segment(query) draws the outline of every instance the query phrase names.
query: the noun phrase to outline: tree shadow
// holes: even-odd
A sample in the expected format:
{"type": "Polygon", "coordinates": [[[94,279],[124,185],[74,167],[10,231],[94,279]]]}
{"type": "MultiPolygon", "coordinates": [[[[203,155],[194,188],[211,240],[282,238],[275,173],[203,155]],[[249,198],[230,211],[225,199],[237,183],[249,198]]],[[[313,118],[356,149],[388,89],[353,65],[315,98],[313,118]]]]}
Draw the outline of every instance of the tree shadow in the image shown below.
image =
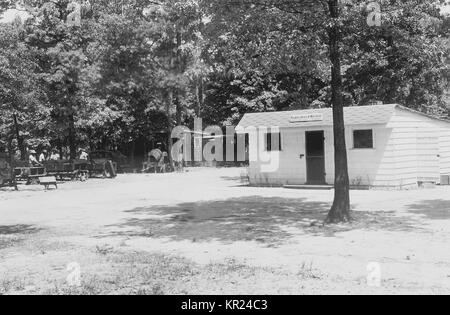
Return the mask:
{"type": "Polygon", "coordinates": [[[409,212],[420,215],[424,216],[429,219],[434,220],[450,220],[450,200],[424,200],[417,204],[413,204],[408,206],[409,212]]]}
{"type": "Polygon", "coordinates": [[[33,226],[31,225],[12,225],[8,226],[0,226],[0,236],[9,235],[28,234],[32,234],[37,233],[42,230],[41,229],[33,226]]]}
{"type": "Polygon", "coordinates": [[[330,204],[321,202],[314,202],[303,199],[273,198],[254,196],[215,201],[184,203],[172,207],[164,206],[154,206],[137,208],[126,212],[135,216],[118,225],[109,226],[111,232],[98,237],[118,236],[162,238],[168,238],[172,240],[187,240],[196,242],[216,240],[227,243],[239,241],[256,241],[272,246],[285,242],[295,234],[308,234],[333,237],[338,233],[358,229],[372,230],[385,229],[395,231],[409,231],[418,229],[414,222],[410,222],[404,218],[397,217],[394,213],[378,212],[354,212],[355,221],[347,224],[323,226],[323,222],[330,208],[330,204]]]}
{"type": "Polygon", "coordinates": [[[23,240],[25,235],[33,234],[42,230],[30,225],[11,225],[9,226],[0,226],[0,250],[11,247],[18,243],[19,243],[23,240]]]}

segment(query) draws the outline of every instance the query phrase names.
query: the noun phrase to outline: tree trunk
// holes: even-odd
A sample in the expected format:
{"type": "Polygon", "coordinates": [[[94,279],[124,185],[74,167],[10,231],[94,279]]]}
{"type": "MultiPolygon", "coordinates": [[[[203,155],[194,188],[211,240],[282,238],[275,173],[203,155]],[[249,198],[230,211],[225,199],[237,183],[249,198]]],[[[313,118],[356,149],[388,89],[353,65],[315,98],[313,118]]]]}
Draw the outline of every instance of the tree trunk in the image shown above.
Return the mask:
{"type": "Polygon", "coordinates": [[[177,126],[181,126],[182,124],[182,107],[179,94],[177,90],[177,93],[174,101],[176,110],[176,122],[177,126]]]}
{"type": "Polygon", "coordinates": [[[63,142],[62,140],[58,140],[60,141],[58,145],[58,150],[60,158],[60,160],[63,160],[64,159],[63,154],[64,154],[63,147],[63,142]]]}
{"type": "Polygon", "coordinates": [[[15,189],[17,191],[18,191],[17,180],[16,182],[15,172],[14,167],[15,169],[15,159],[13,149],[12,141],[11,139],[8,143],[9,162],[10,166],[10,170],[11,184],[15,189]]]}
{"type": "Polygon", "coordinates": [[[15,135],[17,140],[18,146],[19,151],[20,149],[21,159],[23,161],[27,161],[28,159],[23,137],[20,136],[20,130],[17,117],[16,114],[13,114],[14,127],[15,135]]]}
{"type": "Polygon", "coordinates": [[[168,133],[167,138],[167,147],[170,166],[172,170],[175,170],[174,159],[173,161],[172,152],[173,143],[172,140],[172,132],[173,128],[172,123],[171,112],[170,110],[172,106],[173,100],[173,93],[174,92],[170,91],[167,98],[166,102],[166,106],[167,126],[168,133]]]}
{"type": "MultiPolygon", "coordinates": [[[[131,163],[133,166],[134,168],[135,162],[135,158],[136,144],[136,140],[133,139],[132,141],[131,148],[130,157],[131,163]]],[[[144,151],[144,155],[146,153],[145,149],[144,151]]]]}
{"type": "Polygon", "coordinates": [[[92,138],[93,140],[92,132],[89,128],[88,134],[89,140],[88,138],[89,146],[89,150],[90,152],[94,151],[94,144],[92,138]]]}
{"type": "Polygon", "coordinates": [[[197,103],[198,101],[197,110],[197,117],[200,118],[201,118],[202,108],[203,110],[204,96],[204,86],[203,77],[201,74],[198,79],[197,94],[197,103]]]}
{"type": "Polygon", "coordinates": [[[70,156],[70,160],[75,160],[77,157],[77,151],[75,131],[75,124],[73,115],[72,114],[69,118],[69,135],[68,140],[69,144],[70,156]]]}
{"type": "Polygon", "coordinates": [[[340,17],[339,6],[339,0],[329,0],[329,6],[330,14],[333,24],[329,30],[330,59],[332,64],[332,82],[331,80],[333,115],[335,159],[335,192],[334,201],[325,223],[335,223],[348,221],[351,219],[350,212],[349,180],[346,141],[345,136],[344,109],[343,105],[341,62],[340,47],[341,35],[340,28],[336,21],[340,17]]]}
{"type": "MultiPolygon", "coordinates": [[[[182,36],[181,31],[178,30],[176,36],[177,49],[176,52],[176,67],[177,75],[181,77],[183,71],[182,68],[182,58],[181,54],[182,36]]],[[[175,92],[176,119],[177,125],[177,126],[181,126],[182,122],[182,107],[180,97],[180,90],[178,87],[175,92]]]]}

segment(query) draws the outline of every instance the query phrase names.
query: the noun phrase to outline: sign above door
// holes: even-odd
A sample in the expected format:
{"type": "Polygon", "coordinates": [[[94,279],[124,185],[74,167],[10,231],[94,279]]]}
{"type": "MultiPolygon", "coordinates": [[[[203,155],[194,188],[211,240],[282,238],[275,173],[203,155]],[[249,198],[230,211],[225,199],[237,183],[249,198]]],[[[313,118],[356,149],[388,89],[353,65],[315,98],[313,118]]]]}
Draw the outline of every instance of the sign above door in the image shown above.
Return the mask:
{"type": "Polygon", "coordinates": [[[308,122],[317,121],[323,121],[324,119],[324,118],[323,114],[319,113],[313,113],[309,114],[300,114],[292,115],[290,118],[290,123],[308,122]]]}

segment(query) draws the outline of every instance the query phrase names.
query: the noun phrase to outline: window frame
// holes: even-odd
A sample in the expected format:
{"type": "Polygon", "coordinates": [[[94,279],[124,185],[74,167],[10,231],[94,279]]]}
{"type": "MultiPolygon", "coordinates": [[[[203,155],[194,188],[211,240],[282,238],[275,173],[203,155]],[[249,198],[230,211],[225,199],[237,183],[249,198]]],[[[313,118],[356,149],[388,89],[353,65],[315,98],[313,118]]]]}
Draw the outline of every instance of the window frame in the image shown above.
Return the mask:
{"type": "Polygon", "coordinates": [[[376,150],[376,144],[375,139],[376,141],[376,136],[375,129],[373,128],[356,128],[352,129],[352,135],[351,133],[352,139],[352,149],[355,150],[376,150]],[[372,137],[372,147],[356,147],[355,136],[355,132],[359,132],[357,131],[371,131],[372,137]]]}
{"type": "Polygon", "coordinates": [[[264,134],[264,142],[265,140],[264,147],[264,151],[267,152],[281,152],[283,151],[282,138],[282,134],[281,130],[277,132],[273,132],[269,131],[264,134]],[[272,148],[272,137],[274,134],[278,134],[279,136],[279,148],[275,150],[275,149],[272,148]],[[270,147],[269,149],[269,145],[270,143],[270,147]],[[270,140],[269,138],[270,135],[270,140]]]}

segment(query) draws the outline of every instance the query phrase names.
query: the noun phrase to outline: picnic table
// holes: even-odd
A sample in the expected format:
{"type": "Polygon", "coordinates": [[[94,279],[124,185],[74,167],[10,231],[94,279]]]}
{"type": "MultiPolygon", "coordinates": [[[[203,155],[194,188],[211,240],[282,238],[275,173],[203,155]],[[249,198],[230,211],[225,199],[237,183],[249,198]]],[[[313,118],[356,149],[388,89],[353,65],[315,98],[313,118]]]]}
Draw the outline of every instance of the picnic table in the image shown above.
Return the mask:
{"type": "Polygon", "coordinates": [[[41,166],[32,166],[24,167],[26,166],[23,166],[19,167],[15,167],[14,170],[15,179],[18,181],[26,181],[27,184],[35,184],[39,183],[39,177],[42,177],[46,175],[46,171],[45,167],[41,166]]]}
{"type": "Polygon", "coordinates": [[[83,180],[88,178],[90,173],[91,165],[89,161],[85,160],[56,160],[52,161],[45,161],[44,164],[46,171],[47,175],[56,177],[62,180],[66,178],[73,180],[78,179],[83,180]]]}
{"type": "Polygon", "coordinates": [[[50,185],[51,186],[55,186],[56,190],[58,187],[57,181],[56,177],[52,176],[48,176],[44,177],[40,177],[39,180],[40,185],[41,185],[45,187],[45,190],[49,190],[50,185]]]}

